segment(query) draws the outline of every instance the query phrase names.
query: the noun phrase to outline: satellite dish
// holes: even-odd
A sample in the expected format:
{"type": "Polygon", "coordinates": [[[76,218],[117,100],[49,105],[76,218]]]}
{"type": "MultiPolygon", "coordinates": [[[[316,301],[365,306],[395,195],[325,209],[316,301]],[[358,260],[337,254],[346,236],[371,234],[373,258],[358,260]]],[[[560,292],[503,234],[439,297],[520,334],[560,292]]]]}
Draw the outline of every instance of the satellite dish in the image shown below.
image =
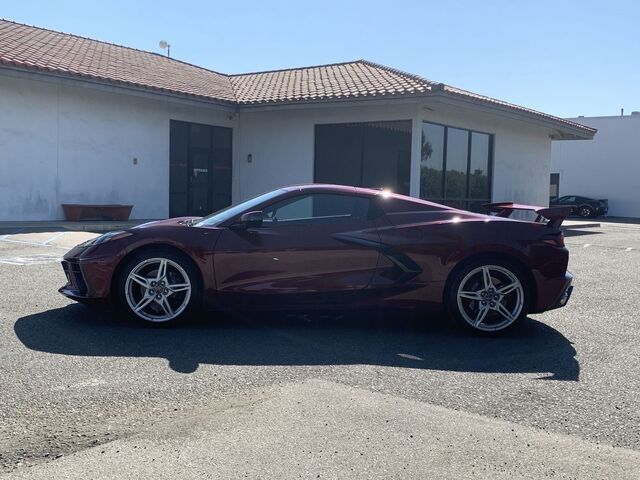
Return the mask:
{"type": "Polygon", "coordinates": [[[170,49],[171,45],[166,41],[165,40],[161,40],[159,43],[159,47],[164,50],[165,48],[167,51],[167,56],[170,57],[170,49]]]}

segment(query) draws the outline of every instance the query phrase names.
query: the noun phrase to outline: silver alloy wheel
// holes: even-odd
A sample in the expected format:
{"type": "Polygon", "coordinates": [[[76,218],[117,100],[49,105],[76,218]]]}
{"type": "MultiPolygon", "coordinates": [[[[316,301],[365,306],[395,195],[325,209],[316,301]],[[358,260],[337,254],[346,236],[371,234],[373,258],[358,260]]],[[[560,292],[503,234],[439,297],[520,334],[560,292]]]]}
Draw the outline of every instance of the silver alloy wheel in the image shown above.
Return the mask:
{"type": "Polygon", "coordinates": [[[474,328],[483,331],[498,331],[506,328],[517,320],[521,313],[524,306],[524,290],[522,284],[515,274],[506,268],[498,265],[485,265],[474,269],[467,274],[459,285],[457,293],[457,303],[459,311],[465,321],[474,328]]]}
{"type": "Polygon", "coordinates": [[[128,275],[125,285],[125,295],[132,312],[144,320],[157,323],[166,322],[172,320],[181,314],[189,304],[192,288],[188,274],[179,264],[166,258],[150,258],[141,262],[132,269],[128,275]]]}

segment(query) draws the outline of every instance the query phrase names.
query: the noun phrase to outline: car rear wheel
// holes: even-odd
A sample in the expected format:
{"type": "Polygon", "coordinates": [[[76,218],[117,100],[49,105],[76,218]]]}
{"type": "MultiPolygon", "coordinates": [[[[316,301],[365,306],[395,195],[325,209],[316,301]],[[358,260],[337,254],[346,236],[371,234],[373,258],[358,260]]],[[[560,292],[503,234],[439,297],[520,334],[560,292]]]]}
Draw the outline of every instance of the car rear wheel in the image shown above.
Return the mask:
{"type": "Polygon", "coordinates": [[[585,205],[578,208],[578,215],[583,218],[589,218],[593,216],[594,212],[592,208],[589,206],[585,205]]]}
{"type": "Polygon", "coordinates": [[[451,283],[447,295],[447,308],[454,320],[462,327],[477,334],[490,335],[500,334],[516,328],[526,317],[528,309],[528,291],[522,274],[516,266],[508,262],[496,259],[471,262],[459,271],[451,283]]]}
{"type": "Polygon", "coordinates": [[[156,326],[174,324],[189,313],[198,295],[197,277],[192,266],[183,256],[169,250],[155,249],[133,256],[122,269],[119,284],[119,292],[122,305],[131,313],[133,317],[148,324],[156,326]]]}

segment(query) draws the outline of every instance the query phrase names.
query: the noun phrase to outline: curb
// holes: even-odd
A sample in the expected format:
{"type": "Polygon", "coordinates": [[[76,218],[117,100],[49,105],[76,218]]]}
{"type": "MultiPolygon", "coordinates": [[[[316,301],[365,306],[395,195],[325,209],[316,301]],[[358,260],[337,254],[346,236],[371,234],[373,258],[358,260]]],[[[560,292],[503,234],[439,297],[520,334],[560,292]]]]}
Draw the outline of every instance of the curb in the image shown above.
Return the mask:
{"type": "Polygon", "coordinates": [[[147,222],[150,220],[134,220],[123,222],[88,221],[82,222],[56,221],[42,222],[0,222],[0,235],[8,234],[31,233],[54,231],[69,231],[102,233],[114,230],[118,230],[127,229],[147,222]]]}
{"type": "Polygon", "coordinates": [[[591,223],[585,223],[566,225],[562,225],[561,228],[563,230],[584,229],[596,228],[600,228],[602,224],[595,222],[591,223]]]}

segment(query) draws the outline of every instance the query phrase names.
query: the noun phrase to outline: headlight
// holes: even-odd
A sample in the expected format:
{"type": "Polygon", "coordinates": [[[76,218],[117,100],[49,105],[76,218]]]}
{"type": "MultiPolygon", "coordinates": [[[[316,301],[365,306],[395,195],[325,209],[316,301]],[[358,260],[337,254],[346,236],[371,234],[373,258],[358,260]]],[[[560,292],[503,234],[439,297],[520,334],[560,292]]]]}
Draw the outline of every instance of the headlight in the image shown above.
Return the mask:
{"type": "Polygon", "coordinates": [[[125,231],[110,231],[99,236],[84,242],[78,245],[78,247],[84,247],[95,246],[107,242],[111,240],[123,238],[132,234],[125,231]]]}

